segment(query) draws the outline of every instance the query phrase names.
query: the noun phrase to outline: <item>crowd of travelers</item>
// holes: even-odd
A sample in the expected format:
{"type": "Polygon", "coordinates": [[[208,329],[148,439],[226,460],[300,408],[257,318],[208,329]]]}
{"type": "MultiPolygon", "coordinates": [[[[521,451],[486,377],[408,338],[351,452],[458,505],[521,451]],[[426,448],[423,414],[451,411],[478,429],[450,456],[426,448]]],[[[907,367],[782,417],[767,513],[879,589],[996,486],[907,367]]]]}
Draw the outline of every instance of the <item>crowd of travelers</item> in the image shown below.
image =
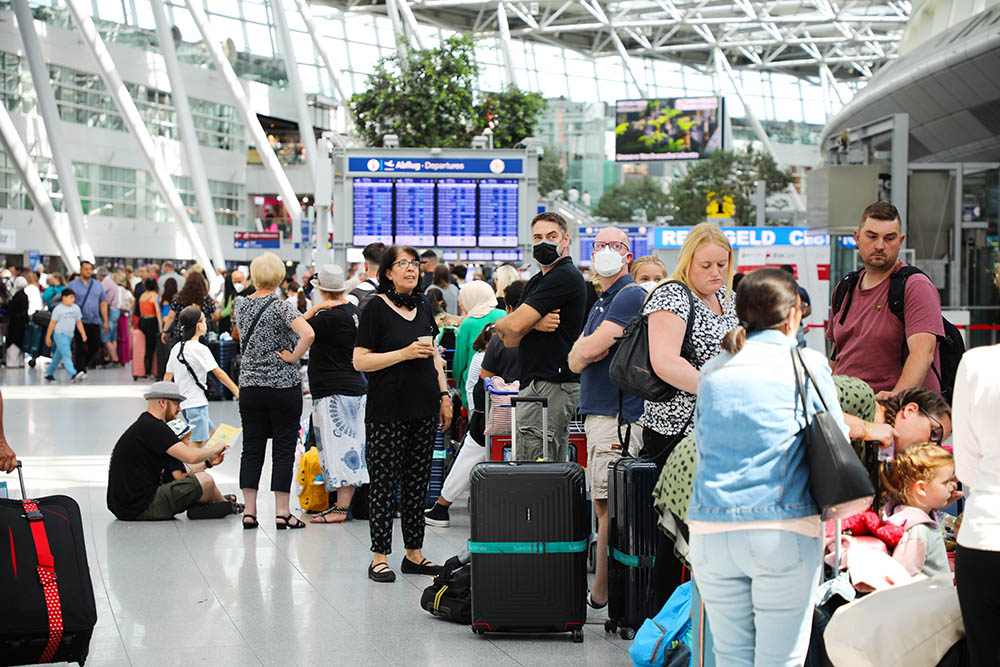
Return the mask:
{"type": "MultiPolygon", "coordinates": [[[[965,496],[953,567],[973,665],[1000,665],[1000,607],[993,592],[1000,581],[1000,445],[994,421],[1000,406],[1000,345],[967,351],[952,383],[942,378],[943,323],[938,292],[925,274],[914,272],[897,288],[903,232],[897,209],[881,201],[864,209],[855,232],[862,268],[833,302],[825,332],[833,354],[801,348],[802,319],[812,308],[789,268],[765,268],[736,276],[733,248],[718,226],[705,222],[691,229],[671,271],[657,257],[634,257],[626,232],[610,226],[594,240],[589,280],[572,261],[570,230],[561,215],[543,211],[530,223],[534,276],[507,264],[485,276],[439,263],[435,253],[402,246],[368,245],[356,273],[330,264],[293,282],[277,255],[262,253],[243,271],[231,271],[214,293],[197,265],[178,273],[171,263],[114,271],[86,264],[68,283],[55,273],[44,280],[26,269],[13,277],[8,308],[8,348],[19,346],[14,311],[27,303],[52,310],[49,334],[56,350],[47,378],[61,362],[74,380],[91,367],[118,363],[113,324],[134,314],[148,346],[174,341],[163,379],[146,392],[147,408],[119,440],[112,455],[107,506],[121,520],[165,519],[189,509],[193,519],[242,512],[242,528],[257,529],[259,483],[270,438],[276,529],[304,529],[308,523],[292,513],[289,493],[304,397],[300,361],[307,355],[309,414],[332,506],[311,518],[313,525],[345,522],[358,488],[367,487],[372,558],[366,569],[374,582],[392,582],[392,520],[400,516],[404,553],[399,569],[405,574],[435,574],[441,568],[422,553],[426,525],[448,528],[450,507],[468,487],[471,469],[489,457],[483,436],[484,380],[492,378],[548,403],[546,435],[540,408],[528,403],[517,414],[518,458],[567,460],[569,422],[581,419],[587,436],[589,490],[597,522],[597,554],[608,548],[608,468],[623,455],[655,462],[660,478],[652,503],[684,530],[661,531],[653,572],[657,603],[663,605],[690,568],[710,621],[718,664],[803,664],[808,649],[815,590],[822,576],[824,527],[811,493],[803,430],[808,416],[826,410],[864,457],[864,443],[875,443],[883,492],[874,509],[904,531],[894,556],[912,574],[950,574],[937,512],[965,496]],[[241,498],[221,495],[207,470],[223,461],[226,447],[201,448],[212,427],[203,390],[209,372],[237,396],[244,433],[239,475],[241,498]],[[663,403],[620,394],[608,371],[625,329],[639,315],[647,318],[651,372],[678,390],[663,403]],[[465,408],[469,426],[436,504],[424,510],[436,436],[452,424],[457,404],[465,408]],[[230,378],[198,341],[211,326],[238,339],[241,355],[239,378],[230,378]],[[452,329],[454,355],[447,363],[441,354],[443,329],[452,329]],[[816,389],[799,390],[799,362],[816,389]],[[165,478],[164,459],[180,462],[165,478]]],[[[600,610],[609,599],[607,560],[599,557],[587,603],[600,610]]],[[[0,464],[8,465],[7,445],[0,431],[0,464]]]]}

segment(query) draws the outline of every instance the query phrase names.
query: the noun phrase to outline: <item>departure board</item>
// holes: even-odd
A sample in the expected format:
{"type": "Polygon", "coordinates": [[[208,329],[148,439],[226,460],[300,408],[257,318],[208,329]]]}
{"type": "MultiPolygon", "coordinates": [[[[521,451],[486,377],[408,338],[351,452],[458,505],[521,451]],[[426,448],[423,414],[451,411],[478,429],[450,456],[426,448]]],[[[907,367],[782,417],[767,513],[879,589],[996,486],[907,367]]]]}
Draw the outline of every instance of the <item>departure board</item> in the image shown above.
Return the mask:
{"type": "Polygon", "coordinates": [[[478,245],[485,247],[516,247],[518,240],[518,181],[514,179],[482,179],[479,183],[479,226],[478,245]]]}
{"type": "Polygon", "coordinates": [[[395,183],[395,243],[401,245],[426,247],[435,245],[435,186],[434,179],[408,178],[398,178],[395,183]]]}
{"type": "Polygon", "coordinates": [[[493,260],[500,262],[512,262],[521,261],[522,257],[522,251],[518,250],[498,250],[493,252],[493,260]]]}
{"type": "Polygon", "coordinates": [[[393,240],[393,179],[371,178],[354,178],[353,183],[353,245],[361,247],[376,242],[391,244],[393,240]]]}
{"type": "Polygon", "coordinates": [[[476,179],[443,178],[437,181],[437,247],[475,247],[477,242],[476,179]]]}

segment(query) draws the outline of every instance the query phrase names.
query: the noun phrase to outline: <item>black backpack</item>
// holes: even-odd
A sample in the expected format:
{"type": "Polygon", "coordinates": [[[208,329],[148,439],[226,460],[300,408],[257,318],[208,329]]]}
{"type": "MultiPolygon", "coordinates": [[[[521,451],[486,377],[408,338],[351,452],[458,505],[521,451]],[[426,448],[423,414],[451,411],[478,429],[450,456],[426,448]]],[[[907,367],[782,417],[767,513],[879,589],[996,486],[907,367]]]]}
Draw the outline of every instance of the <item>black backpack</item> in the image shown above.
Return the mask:
{"type": "MultiPolygon", "coordinates": [[[[939,342],[940,370],[933,362],[931,368],[940,383],[942,397],[951,405],[956,373],[960,360],[966,349],[963,337],[955,325],[942,316],[944,336],[939,342]]],[[[891,274],[888,292],[888,308],[905,325],[904,309],[906,280],[911,276],[916,274],[927,275],[917,267],[906,265],[891,274]]],[[[839,316],[839,322],[843,324],[852,302],[856,287],[860,279],[860,270],[848,273],[837,285],[834,291],[832,313],[839,316]]],[[[904,339],[902,354],[905,360],[906,344],[904,339]]]]}
{"type": "Polygon", "coordinates": [[[351,290],[348,294],[355,296],[358,300],[358,306],[359,310],[363,310],[364,308],[373,297],[377,295],[377,287],[375,282],[371,279],[367,279],[351,290]],[[360,286],[366,283],[371,285],[373,289],[364,289],[360,286]]]}
{"type": "Polygon", "coordinates": [[[440,574],[435,577],[431,586],[426,588],[421,597],[421,607],[433,615],[449,621],[466,625],[471,625],[471,563],[463,562],[462,555],[450,558],[444,565],[440,574]]]}

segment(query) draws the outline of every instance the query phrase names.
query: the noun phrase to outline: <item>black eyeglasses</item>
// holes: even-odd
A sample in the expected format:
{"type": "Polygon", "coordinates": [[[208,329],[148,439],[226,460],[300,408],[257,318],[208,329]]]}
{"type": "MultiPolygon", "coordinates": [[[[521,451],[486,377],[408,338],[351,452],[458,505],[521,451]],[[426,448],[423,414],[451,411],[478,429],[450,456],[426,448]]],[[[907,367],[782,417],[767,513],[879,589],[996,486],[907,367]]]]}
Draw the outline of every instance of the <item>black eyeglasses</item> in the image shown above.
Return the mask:
{"type": "Polygon", "coordinates": [[[920,413],[927,417],[932,423],[930,433],[930,440],[940,446],[944,438],[944,428],[940,421],[923,409],[919,408],[920,413]]]}

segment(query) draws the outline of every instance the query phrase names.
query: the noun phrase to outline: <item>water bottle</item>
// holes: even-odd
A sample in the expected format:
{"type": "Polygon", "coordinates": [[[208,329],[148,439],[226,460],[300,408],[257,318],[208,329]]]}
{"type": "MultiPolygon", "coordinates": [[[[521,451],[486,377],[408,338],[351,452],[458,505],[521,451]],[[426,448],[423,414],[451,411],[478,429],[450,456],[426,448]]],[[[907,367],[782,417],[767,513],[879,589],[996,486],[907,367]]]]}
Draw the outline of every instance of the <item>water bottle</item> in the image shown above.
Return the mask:
{"type": "Polygon", "coordinates": [[[9,497],[8,492],[7,481],[0,481],[0,499],[8,499],[9,497]]]}

